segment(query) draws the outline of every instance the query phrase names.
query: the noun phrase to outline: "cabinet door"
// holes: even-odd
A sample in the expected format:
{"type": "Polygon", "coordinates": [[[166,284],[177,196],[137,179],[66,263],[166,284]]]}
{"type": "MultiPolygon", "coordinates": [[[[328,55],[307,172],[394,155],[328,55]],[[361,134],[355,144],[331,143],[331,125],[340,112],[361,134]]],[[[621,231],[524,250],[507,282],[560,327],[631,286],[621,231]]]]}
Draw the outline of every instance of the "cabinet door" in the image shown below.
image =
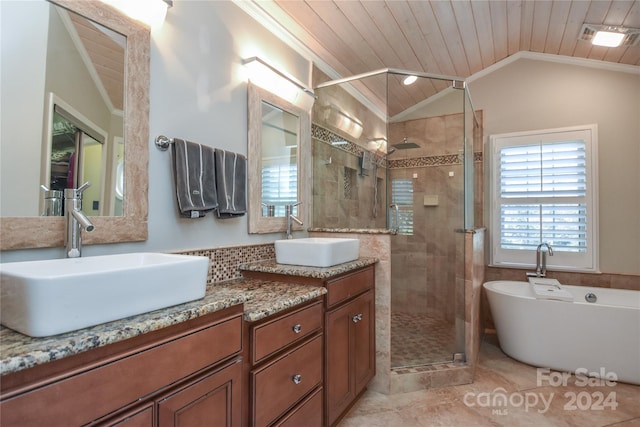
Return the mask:
{"type": "Polygon", "coordinates": [[[375,374],[375,309],[374,292],[370,290],[341,307],[327,313],[326,332],[327,339],[326,350],[326,392],[327,416],[328,425],[332,425],[363,389],[375,374]]]}
{"type": "Polygon", "coordinates": [[[326,392],[327,420],[328,425],[332,425],[337,418],[348,406],[355,397],[354,383],[350,374],[351,368],[352,351],[350,345],[353,320],[353,307],[350,303],[335,310],[328,312],[325,333],[327,337],[325,362],[326,380],[325,388],[326,392]]]}
{"type": "Polygon", "coordinates": [[[242,369],[241,359],[236,359],[222,368],[197,379],[185,386],[158,400],[158,427],[237,427],[241,426],[242,408],[242,389],[241,385],[242,369]]]}
{"type": "Polygon", "coordinates": [[[366,386],[375,374],[375,304],[373,291],[369,291],[353,301],[353,308],[357,321],[353,326],[354,330],[353,334],[353,351],[354,363],[353,372],[355,379],[355,395],[359,394],[366,386]]]}

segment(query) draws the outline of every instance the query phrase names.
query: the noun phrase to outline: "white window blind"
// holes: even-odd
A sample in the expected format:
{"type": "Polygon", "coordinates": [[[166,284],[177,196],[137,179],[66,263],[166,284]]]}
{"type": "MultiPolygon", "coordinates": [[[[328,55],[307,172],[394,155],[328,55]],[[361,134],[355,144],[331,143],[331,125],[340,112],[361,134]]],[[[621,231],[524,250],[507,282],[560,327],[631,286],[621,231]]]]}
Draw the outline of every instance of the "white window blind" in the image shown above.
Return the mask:
{"type": "Polygon", "coordinates": [[[593,271],[597,268],[595,243],[596,228],[594,204],[596,183],[593,151],[595,128],[587,127],[491,136],[493,161],[492,186],[492,225],[491,236],[493,249],[492,264],[530,265],[535,263],[535,250],[540,243],[547,242],[553,247],[554,255],[547,260],[549,266],[565,269],[593,271]]]}
{"type": "MultiPolygon", "coordinates": [[[[398,205],[398,234],[413,235],[413,181],[410,179],[392,179],[392,203],[398,205]]],[[[390,218],[394,218],[394,214],[392,212],[390,218]]]]}
{"type": "Polygon", "coordinates": [[[262,203],[275,206],[275,216],[285,216],[285,206],[296,203],[298,198],[297,183],[297,164],[279,164],[271,166],[264,166],[262,169],[262,203]]]}

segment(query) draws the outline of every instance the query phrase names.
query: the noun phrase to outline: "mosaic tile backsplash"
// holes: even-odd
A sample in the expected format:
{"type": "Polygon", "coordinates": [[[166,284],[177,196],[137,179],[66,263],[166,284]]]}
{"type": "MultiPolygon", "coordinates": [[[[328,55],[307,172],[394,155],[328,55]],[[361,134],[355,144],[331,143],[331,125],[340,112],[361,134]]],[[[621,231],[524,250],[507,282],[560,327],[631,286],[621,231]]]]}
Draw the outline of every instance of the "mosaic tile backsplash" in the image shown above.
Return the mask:
{"type": "Polygon", "coordinates": [[[205,256],[209,257],[210,263],[207,284],[225,281],[243,277],[238,266],[245,263],[275,259],[275,248],[273,243],[266,244],[237,246],[183,251],[177,253],[187,255],[205,256]]]}

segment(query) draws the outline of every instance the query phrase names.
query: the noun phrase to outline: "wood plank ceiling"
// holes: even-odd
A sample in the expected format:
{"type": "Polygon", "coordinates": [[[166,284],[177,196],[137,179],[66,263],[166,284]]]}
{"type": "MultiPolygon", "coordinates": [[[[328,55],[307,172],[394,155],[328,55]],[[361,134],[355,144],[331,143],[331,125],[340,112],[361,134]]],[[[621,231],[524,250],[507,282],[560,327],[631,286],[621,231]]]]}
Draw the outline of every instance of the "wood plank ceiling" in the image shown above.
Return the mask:
{"type": "MultiPolygon", "coordinates": [[[[274,0],[270,2],[256,1],[258,5],[341,76],[345,77],[384,68],[393,68],[466,78],[520,51],[526,51],[640,66],[640,45],[615,48],[596,47],[589,42],[578,40],[583,23],[640,28],[640,0],[440,0],[424,1],[388,0],[274,0]]],[[[408,92],[397,105],[389,105],[389,117],[407,108],[414,102],[408,92]]],[[[442,84],[429,84],[425,92],[442,90],[442,84]]]]}
{"type": "Polygon", "coordinates": [[[123,111],[124,103],[125,44],[126,40],[123,36],[107,29],[75,13],[67,12],[84,50],[80,52],[81,56],[87,54],[86,65],[95,71],[96,84],[108,99],[112,108],[123,111]]]}

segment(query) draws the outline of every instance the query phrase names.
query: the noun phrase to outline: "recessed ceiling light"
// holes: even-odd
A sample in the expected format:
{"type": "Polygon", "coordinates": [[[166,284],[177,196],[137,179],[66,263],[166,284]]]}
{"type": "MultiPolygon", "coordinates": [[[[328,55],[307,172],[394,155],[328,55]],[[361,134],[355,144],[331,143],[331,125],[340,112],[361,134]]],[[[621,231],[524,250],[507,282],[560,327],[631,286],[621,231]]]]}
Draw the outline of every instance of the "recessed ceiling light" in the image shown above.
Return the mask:
{"type": "Polygon", "coordinates": [[[403,82],[404,85],[410,85],[417,81],[417,76],[413,75],[410,75],[405,78],[403,82]]]}

